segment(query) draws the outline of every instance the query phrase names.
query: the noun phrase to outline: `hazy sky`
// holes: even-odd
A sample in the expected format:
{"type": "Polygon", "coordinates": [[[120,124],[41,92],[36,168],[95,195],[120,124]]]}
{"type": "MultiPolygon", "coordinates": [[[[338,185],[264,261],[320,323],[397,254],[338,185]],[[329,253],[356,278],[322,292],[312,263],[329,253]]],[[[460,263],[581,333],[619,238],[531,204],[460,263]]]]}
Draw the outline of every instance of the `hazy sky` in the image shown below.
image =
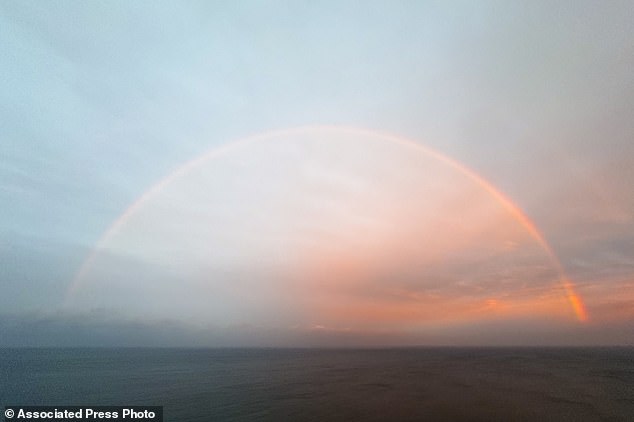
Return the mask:
{"type": "Polygon", "coordinates": [[[49,2],[1,1],[0,10],[0,345],[211,345],[576,344],[634,344],[634,5],[630,2],[123,2],[49,2]],[[571,291],[584,305],[587,318],[581,318],[570,302],[571,291]],[[241,144],[231,143],[257,134],[270,134],[241,144]]]}

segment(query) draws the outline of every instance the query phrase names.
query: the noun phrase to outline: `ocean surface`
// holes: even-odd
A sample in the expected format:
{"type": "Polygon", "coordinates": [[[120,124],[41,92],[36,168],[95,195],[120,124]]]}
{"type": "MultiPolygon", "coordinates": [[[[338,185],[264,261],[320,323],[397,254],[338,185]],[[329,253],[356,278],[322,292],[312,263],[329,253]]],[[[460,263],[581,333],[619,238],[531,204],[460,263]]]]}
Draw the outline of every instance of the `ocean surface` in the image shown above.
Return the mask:
{"type": "Polygon", "coordinates": [[[108,349],[0,349],[0,405],[163,405],[166,421],[245,421],[262,420],[285,421],[420,421],[448,420],[467,421],[634,421],[634,348],[418,348],[396,349],[157,349],[108,349]]]}

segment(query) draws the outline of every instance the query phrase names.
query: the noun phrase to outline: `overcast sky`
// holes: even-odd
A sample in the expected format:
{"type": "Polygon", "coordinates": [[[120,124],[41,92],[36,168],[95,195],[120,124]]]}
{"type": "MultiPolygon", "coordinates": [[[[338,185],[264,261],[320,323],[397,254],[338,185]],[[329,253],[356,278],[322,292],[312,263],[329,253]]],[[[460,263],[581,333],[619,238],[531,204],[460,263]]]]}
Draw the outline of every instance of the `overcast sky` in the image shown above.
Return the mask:
{"type": "Polygon", "coordinates": [[[53,2],[3,1],[0,10],[0,345],[198,345],[567,344],[634,344],[634,5],[630,2],[247,2],[53,2]],[[570,300],[570,288],[584,306],[587,317],[581,319],[570,300]],[[242,143],[234,142],[259,134],[270,134],[242,143]]]}

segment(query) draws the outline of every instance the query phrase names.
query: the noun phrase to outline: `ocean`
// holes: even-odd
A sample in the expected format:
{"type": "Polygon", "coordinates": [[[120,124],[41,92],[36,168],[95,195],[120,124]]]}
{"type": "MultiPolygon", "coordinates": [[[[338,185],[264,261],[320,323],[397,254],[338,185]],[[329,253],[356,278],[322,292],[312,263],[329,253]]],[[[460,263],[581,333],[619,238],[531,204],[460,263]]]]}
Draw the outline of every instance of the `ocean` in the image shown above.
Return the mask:
{"type": "Polygon", "coordinates": [[[634,421],[634,348],[414,348],[392,349],[254,349],[68,348],[0,349],[0,405],[164,405],[165,421],[452,421],[634,421]]]}

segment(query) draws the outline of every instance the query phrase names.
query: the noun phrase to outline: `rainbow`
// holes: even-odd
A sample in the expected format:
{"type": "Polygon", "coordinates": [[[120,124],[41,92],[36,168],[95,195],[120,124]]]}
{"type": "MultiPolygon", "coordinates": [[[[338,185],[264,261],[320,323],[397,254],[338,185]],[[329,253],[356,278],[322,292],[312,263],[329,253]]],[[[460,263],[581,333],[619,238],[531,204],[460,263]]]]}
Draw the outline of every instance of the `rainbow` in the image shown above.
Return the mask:
{"type": "Polygon", "coordinates": [[[566,276],[563,266],[551,247],[533,221],[516,205],[506,196],[485,179],[464,165],[453,159],[411,140],[385,133],[352,127],[319,125],[321,126],[306,126],[262,133],[231,142],[223,146],[214,148],[179,167],[151,187],[133,203],[115,220],[98,241],[82,264],[72,281],[66,295],[67,299],[73,296],[81,285],[91,267],[99,254],[113,237],[123,228],[131,216],[141,209],[148,200],[158,194],[168,185],[204,163],[217,158],[235,149],[279,136],[285,136],[309,132],[336,133],[340,134],[345,133],[370,137],[379,138],[432,157],[452,167],[468,177],[492,196],[518,221],[544,250],[548,255],[559,274],[559,280],[566,296],[578,320],[583,323],[588,320],[589,316],[581,297],[576,293],[574,283],[566,276]]]}

